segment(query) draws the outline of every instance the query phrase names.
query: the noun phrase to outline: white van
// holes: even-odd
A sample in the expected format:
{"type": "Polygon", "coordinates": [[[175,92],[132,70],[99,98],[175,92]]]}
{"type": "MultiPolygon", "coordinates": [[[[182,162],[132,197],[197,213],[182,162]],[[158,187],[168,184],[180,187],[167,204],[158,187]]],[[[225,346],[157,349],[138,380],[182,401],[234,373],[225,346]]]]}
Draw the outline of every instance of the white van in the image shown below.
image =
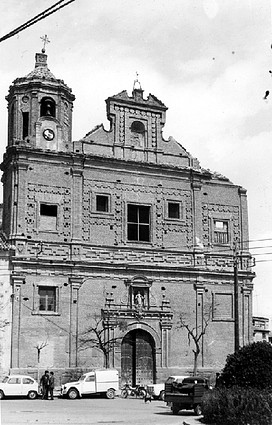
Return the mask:
{"type": "Polygon", "coordinates": [[[119,392],[119,378],[118,371],[114,369],[104,369],[102,370],[94,370],[90,372],[83,374],[78,381],[74,382],[69,382],[63,385],[61,389],[61,396],[67,397],[71,399],[75,399],[83,395],[100,394],[104,394],[109,400],[115,397],[116,392],[119,392]]]}

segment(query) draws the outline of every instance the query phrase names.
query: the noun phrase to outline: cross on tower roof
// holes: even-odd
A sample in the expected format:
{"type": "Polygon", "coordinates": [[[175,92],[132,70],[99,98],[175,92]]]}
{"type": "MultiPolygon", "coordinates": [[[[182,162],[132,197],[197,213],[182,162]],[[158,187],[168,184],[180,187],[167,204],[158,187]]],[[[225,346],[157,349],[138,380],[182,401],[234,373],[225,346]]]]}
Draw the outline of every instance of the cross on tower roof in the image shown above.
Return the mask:
{"type": "Polygon", "coordinates": [[[43,44],[42,53],[45,53],[45,48],[46,44],[50,43],[50,41],[47,36],[46,34],[43,36],[39,38],[43,41],[43,44]]]}

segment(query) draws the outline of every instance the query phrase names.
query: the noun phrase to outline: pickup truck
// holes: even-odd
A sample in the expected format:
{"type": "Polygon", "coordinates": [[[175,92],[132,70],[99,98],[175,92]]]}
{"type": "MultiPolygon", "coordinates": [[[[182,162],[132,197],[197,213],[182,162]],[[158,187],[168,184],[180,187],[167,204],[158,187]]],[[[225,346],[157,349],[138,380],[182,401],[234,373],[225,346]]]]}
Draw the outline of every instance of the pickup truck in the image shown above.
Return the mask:
{"type": "Polygon", "coordinates": [[[202,415],[202,409],[201,405],[204,392],[208,389],[208,381],[204,378],[193,376],[186,378],[181,382],[170,377],[167,380],[165,384],[165,402],[170,403],[173,414],[176,416],[181,409],[189,410],[193,409],[196,415],[202,415]]]}
{"type": "MultiPolygon", "coordinates": [[[[157,399],[164,401],[165,397],[165,381],[164,383],[148,384],[147,387],[147,391],[151,396],[152,398],[157,399]]],[[[171,376],[170,378],[174,380],[179,380],[177,381],[182,382],[184,378],[186,378],[189,376],[171,376]]]]}
{"type": "Polygon", "coordinates": [[[102,370],[94,370],[90,372],[83,374],[78,381],[72,382],[67,383],[62,385],[61,394],[63,397],[67,397],[71,399],[75,399],[84,396],[82,395],[101,394],[106,395],[107,398],[110,399],[114,398],[117,391],[119,391],[119,380],[118,371],[114,369],[104,369],[102,370]]]}

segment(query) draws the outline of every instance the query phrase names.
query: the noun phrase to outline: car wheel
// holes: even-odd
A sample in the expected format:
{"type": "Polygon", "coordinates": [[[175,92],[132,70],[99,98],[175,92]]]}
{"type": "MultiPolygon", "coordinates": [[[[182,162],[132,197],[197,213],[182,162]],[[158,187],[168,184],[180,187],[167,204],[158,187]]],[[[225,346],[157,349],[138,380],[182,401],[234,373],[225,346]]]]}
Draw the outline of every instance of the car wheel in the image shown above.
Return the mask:
{"type": "Polygon", "coordinates": [[[178,415],[180,409],[178,404],[174,403],[173,402],[172,409],[173,415],[178,415]]]}
{"type": "Polygon", "coordinates": [[[165,399],[165,392],[163,389],[160,393],[160,397],[159,395],[160,400],[164,401],[165,399]]]}
{"type": "Polygon", "coordinates": [[[70,399],[74,399],[78,398],[79,394],[77,390],[73,388],[74,389],[70,389],[68,393],[69,400],[70,399]]]}
{"type": "Polygon", "coordinates": [[[115,390],[112,388],[111,388],[107,390],[106,395],[107,399],[113,399],[115,396],[115,390]]]}
{"type": "Polygon", "coordinates": [[[29,391],[28,396],[28,398],[32,400],[36,399],[37,395],[37,392],[35,391],[29,391]]]}
{"type": "Polygon", "coordinates": [[[195,415],[199,416],[202,415],[202,409],[200,404],[198,404],[194,406],[194,409],[195,415]]]}
{"type": "Polygon", "coordinates": [[[4,397],[4,393],[1,389],[0,391],[0,399],[3,399],[4,397]]]}

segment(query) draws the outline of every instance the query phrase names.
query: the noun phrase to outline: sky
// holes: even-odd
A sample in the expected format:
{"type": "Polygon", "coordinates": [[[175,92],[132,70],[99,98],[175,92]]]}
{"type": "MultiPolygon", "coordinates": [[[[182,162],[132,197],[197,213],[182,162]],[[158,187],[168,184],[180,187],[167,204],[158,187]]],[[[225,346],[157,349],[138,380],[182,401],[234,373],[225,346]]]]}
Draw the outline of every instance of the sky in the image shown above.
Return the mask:
{"type": "MultiPolygon", "coordinates": [[[[9,86],[15,78],[24,76],[34,69],[35,53],[41,51],[42,45],[41,37],[47,34],[50,41],[46,47],[49,68],[56,77],[64,80],[76,96],[73,115],[73,139],[78,140],[101,122],[109,130],[109,124],[106,118],[105,99],[124,90],[131,94],[137,71],[145,97],[151,92],[168,107],[163,138],[173,137],[200,161],[201,166],[224,174],[234,183],[247,189],[251,246],[251,251],[256,260],[253,301],[253,315],[269,317],[272,328],[272,166],[272,72],[272,61],[271,0],[76,0],[64,8],[0,44],[0,158],[3,154],[7,141],[7,103],[5,99],[9,86]],[[267,90],[269,95],[264,99],[267,90]]],[[[0,38],[54,4],[57,0],[0,0],[0,38]]]]}

